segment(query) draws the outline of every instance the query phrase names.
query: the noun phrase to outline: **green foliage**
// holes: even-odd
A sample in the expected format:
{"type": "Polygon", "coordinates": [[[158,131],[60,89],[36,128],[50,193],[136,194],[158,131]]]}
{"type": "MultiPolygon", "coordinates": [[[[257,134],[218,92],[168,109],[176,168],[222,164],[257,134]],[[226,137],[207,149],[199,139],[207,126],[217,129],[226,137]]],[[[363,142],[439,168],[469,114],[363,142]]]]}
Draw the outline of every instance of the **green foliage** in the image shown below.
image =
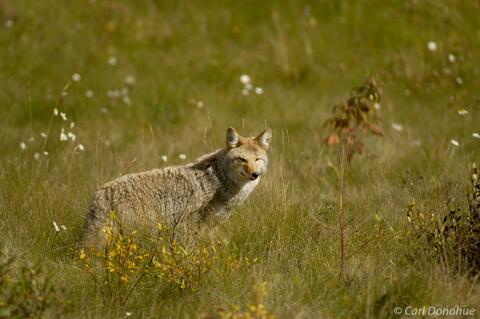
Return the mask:
{"type": "Polygon", "coordinates": [[[35,266],[28,262],[20,265],[18,270],[16,266],[19,262],[15,257],[6,257],[2,244],[0,248],[0,318],[37,318],[41,317],[48,311],[54,307],[58,313],[65,305],[58,295],[58,291],[41,272],[40,266],[35,266]]]}
{"type": "Polygon", "coordinates": [[[407,212],[407,216],[413,230],[413,235],[422,239],[423,243],[417,249],[417,253],[423,254],[430,258],[441,262],[450,271],[466,272],[474,276],[480,274],[480,181],[478,171],[475,165],[473,165],[471,177],[471,188],[468,194],[468,206],[452,209],[447,213],[443,213],[436,217],[434,213],[429,214],[416,209],[415,204],[410,204],[407,212]]]}
{"type": "Polygon", "coordinates": [[[238,305],[234,305],[227,309],[220,310],[219,313],[221,319],[275,319],[275,316],[271,314],[264,304],[264,299],[267,294],[267,282],[262,282],[254,286],[255,298],[253,302],[247,306],[245,310],[242,310],[238,305]]]}
{"type": "Polygon", "coordinates": [[[216,249],[214,246],[208,247],[185,247],[180,245],[174,240],[169,247],[163,245],[161,251],[161,255],[154,259],[155,274],[174,287],[186,290],[197,290],[207,275],[211,270],[217,258],[216,254],[216,249]]]}
{"type": "MultiPolygon", "coordinates": [[[[204,311],[218,316],[219,305],[226,311],[236,304],[245,313],[252,301],[254,283],[268,281],[269,291],[263,305],[278,318],[391,318],[394,305],[445,305],[468,304],[480,309],[480,286],[464,273],[447,272],[425,254],[417,254],[412,264],[411,248],[426,244],[424,237],[403,239],[406,227],[405,208],[414,198],[421,213],[449,212],[444,203],[458,203],[463,194],[465,163],[478,162],[480,156],[478,119],[480,110],[478,95],[480,42],[478,38],[480,7],[479,1],[407,0],[403,1],[357,0],[333,1],[199,1],[183,0],[93,1],[17,0],[0,2],[0,239],[17,258],[10,277],[19,279],[20,261],[42,261],[41,276],[73,303],[65,316],[75,318],[121,318],[126,316],[147,318],[196,317],[204,311]],[[224,145],[224,130],[231,125],[249,134],[267,125],[274,129],[269,170],[251,196],[225,223],[209,229],[188,228],[188,236],[179,236],[175,255],[170,248],[170,236],[165,236],[165,246],[176,267],[170,283],[158,269],[142,278],[123,307],[118,296],[103,304],[100,295],[107,259],[89,254],[99,286],[78,260],[77,246],[90,196],[102,184],[123,174],[185,163],[224,145]],[[345,201],[348,262],[354,281],[349,286],[338,279],[338,235],[331,227],[337,220],[338,204],[326,207],[324,203],[337,203],[338,172],[332,155],[337,147],[324,147],[328,128],[321,125],[332,115],[331,105],[347,103],[338,99],[372,74],[381,80],[382,140],[365,136],[363,156],[354,155],[355,166],[347,175],[345,201]],[[209,249],[208,261],[217,256],[210,269],[188,288],[179,287],[195,268],[194,263],[182,264],[201,252],[200,247],[209,249]],[[253,87],[244,95],[240,75],[249,74],[253,87]],[[67,227],[56,233],[52,221],[67,227]],[[52,116],[55,107],[67,117],[52,116]],[[429,50],[428,42],[434,42],[436,50],[429,50]],[[257,86],[263,89],[263,94],[254,93],[257,86]],[[60,140],[63,127],[67,140],[60,140]],[[180,247],[188,250],[185,259],[180,247]]],[[[119,271],[129,274],[129,281],[121,284],[123,301],[145,264],[137,261],[134,274],[126,268],[110,274],[118,290],[119,271]]],[[[128,259],[155,247],[150,237],[138,231],[130,241],[137,243],[137,252],[128,259]]],[[[122,233],[121,245],[125,252],[131,232],[122,233]]],[[[368,123],[375,123],[376,108],[367,114],[368,123]]],[[[122,262],[116,257],[111,260],[118,266],[122,262]]],[[[56,303],[47,312],[56,310],[56,303]]]]}
{"type": "Polygon", "coordinates": [[[148,272],[151,267],[153,256],[147,251],[139,247],[135,238],[136,232],[134,231],[126,235],[115,230],[118,229],[116,214],[112,212],[109,218],[109,223],[102,230],[105,236],[104,243],[99,243],[99,249],[93,247],[86,250],[83,247],[79,252],[79,258],[85,270],[93,282],[96,290],[100,293],[103,303],[112,303],[125,304],[133,291],[148,272]]]}
{"type": "Polygon", "coordinates": [[[161,223],[157,224],[157,233],[146,241],[136,237],[137,231],[135,230],[125,234],[115,212],[111,212],[107,225],[101,230],[104,234],[104,242],[97,247],[82,248],[79,252],[79,259],[85,271],[94,284],[95,290],[99,293],[104,304],[111,303],[125,305],[133,293],[140,288],[146,289],[147,285],[165,285],[170,290],[178,290],[187,292],[198,290],[208,277],[209,273],[214,271],[220,275],[250,267],[256,260],[251,261],[247,258],[241,258],[220,252],[228,247],[219,243],[213,243],[208,245],[200,244],[185,245],[180,243],[171,235],[172,231],[166,228],[161,223]]]}

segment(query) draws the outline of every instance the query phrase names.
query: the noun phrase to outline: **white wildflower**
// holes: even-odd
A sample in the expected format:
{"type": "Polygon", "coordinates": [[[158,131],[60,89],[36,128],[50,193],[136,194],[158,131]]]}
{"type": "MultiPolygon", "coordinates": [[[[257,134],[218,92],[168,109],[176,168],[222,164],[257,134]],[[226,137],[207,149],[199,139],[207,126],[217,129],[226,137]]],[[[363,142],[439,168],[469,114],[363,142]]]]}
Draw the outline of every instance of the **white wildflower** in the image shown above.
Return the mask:
{"type": "Polygon", "coordinates": [[[245,85],[251,82],[251,80],[250,76],[246,74],[242,74],[240,77],[240,82],[245,85]]]}
{"type": "Polygon", "coordinates": [[[432,41],[430,41],[427,43],[427,47],[431,52],[432,50],[432,52],[437,50],[438,47],[436,42],[432,41]]]}
{"type": "Polygon", "coordinates": [[[392,126],[393,129],[397,131],[403,131],[403,129],[404,129],[402,125],[397,123],[393,123],[392,126]]]}
{"type": "Polygon", "coordinates": [[[117,58],[113,56],[110,56],[108,59],[108,64],[112,65],[110,66],[115,66],[117,63],[117,58]]]}
{"type": "Polygon", "coordinates": [[[188,157],[184,154],[179,154],[178,158],[179,156],[179,159],[184,160],[188,157]]]}
{"type": "Polygon", "coordinates": [[[253,85],[251,83],[247,83],[244,85],[244,89],[251,91],[253,89],[253,85]]]}
{"type": "Polygon", "coordinates": [[[255,93],[259,95],[263,94],[264,92],[263,88],[259,87],[256,87],[255,89],[255,93]]]}
{"type": "Polygon", "coordinates": [[[374,108],[374,109],[379,110],[381,109],[381,107],[380,103],[377,102],[373,104],[374,108]]]}
{"type": "Polygon", "coordinates": [[[47,138],[47,134],[43,132],[40,133],[40,134],[42,138],[47,138]]]}
{"type": "Polygon", "coordinates": [[[56,222],[54,220],[53,223],[53,225],[55,232],[58,232],[56,233],[60,232],[60,228],[56,222]]]}
{"type": "Polygon", "coordinates": [[[167,158],[168,159],[166,155],[162,155],[164,156],[161,156],[161,160],[164,162],[167,162],[167,158]]]}
{"type": "Polygon", "coordinates": [[[462,108],[458,110],[458,114],[461,116],[465,116],[468,115],[468,111],[466,109],[462,108]]]}
{"type": "Polygon", "coordinates": [[[70,132],[67,133],[68,138],[72,140],[73,141],[77,140],[76,139],[76,135],[74,133],[70,132]]]}
{"type": "Polygon", "coordinates": [[[132,312],[127,311],[126,313],[125,311],[125,317],[129,317],[132,316],[132,312]]]}
{"type": "Polygon", "coordinates": [[[117,98],[121,96],[121,92],[118,90],[108,90],[107,92],[107,96],[110,98],[117,98]]]}
{"type": "Polygon", "coordinates": [[[480,139],[480,133],[476,132],[475,132],[471,134],[473,135],[472,136],[475,138],[480,139]]]}
{"type": "Polygon", "coordinates": [[[65,231],[67,230],[67,227],[64,225],[60,225],[60,226],[54,221],[53,220],[53,224],[55,232],[58,233],[62,230],[65,231]]]}
{"type": "Polygon", "coordinates": [[[19,145],[21,149],[21,150],[25,150],[27,146],[26,143],[22,142],[21,141],[19,145]]]}
{"type": "Polygon", "coordinates": [[[449,54],[448,57],[448,61],[452,63],[453,63],[457,60],[456,59],[455,55],[451,54],[449,54]]]}
{"type": "Polygon", "coordinates": [[[60,117],[65,121],[67,121],[67,118],[66,113],[62,112],[60,112],[60,117]]]}
{"type": "Polygon", "coordinates": [[[77,73],[74,73],[72,76],[72,80],[76,82],[79,82],[81,79],[81,75],[77,73]]]}
{"type": "Polygon", "coordinates": [[[54,108],[53,113],[54,116],[57,116],[59,113],[58,109],[56,108],[54,108]]]}
{"type": "Polygon", "coordinates": [[[456,79],[456,83],[459,85],[463,85],[464,82],[462,78],[461,77],[457,77],[456,79]]]}
{"type": "Polygon", "coordinates": [[[43,154],[44,156],[48,156],[49,155],[48,151],[44,151],[43,154]]]}
{"type": "Polygon", "coordinates": [[[92,90],[88,90],[85,92],[85,96],[88,98],[93,98],[94,94],[92,90]]]}
{"type": "Polygon", "coordinates": [[[456,140],[452,139],[450,140],[451,144],[452,144],[457,147],[461,144],[456,140]]]}
{"type": "Polygon", "coordinates": [[[68,141],[68,137],[67,134],[65,134],[63,127],[61,130],[60,137],[60,141],[68,141]]]}
{"type": "Polygon", "coordinates": [[[132,105],[132,102],[129,96],[127,95],[122,98],[122,99],[125,104],[129,106],[132,105]]]}
{"type": "Polygon", "coordinates": [[[75,123],[73,122],[70,123],[70,127],[72,130],[75,126],[75,123]]]}
{"type": "Polygon", "coordinates": [[[34,155],[34,159],[37,160],[40,158],[40,154],[37,152],[35,152],[34,155]]]}
{"type": "Polygon", "coordinates": [[[202,101],[198,101],[196,104],[198,108],[203,108],[204,104],[202,101]]]}
{"type": "Polygon", "coordinates": [[[136,78],[132,75],[128,75],[125,79],[125,83],[128,85],[134,85],[136,82],[136,78]]]}
{"type": "Polygon", "coordinates": [[[79,150],[83,152],[85,149],[84,145],[82,144],[80,144],[77,146],[79,150]]]}

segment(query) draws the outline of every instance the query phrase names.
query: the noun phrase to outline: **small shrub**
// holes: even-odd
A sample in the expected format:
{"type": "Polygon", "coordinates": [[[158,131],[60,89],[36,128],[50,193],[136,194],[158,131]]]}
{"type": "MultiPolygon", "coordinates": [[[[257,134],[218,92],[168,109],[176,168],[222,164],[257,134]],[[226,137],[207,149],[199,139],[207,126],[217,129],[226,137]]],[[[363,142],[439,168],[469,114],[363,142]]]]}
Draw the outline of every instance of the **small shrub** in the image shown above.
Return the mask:
{"type": "Polygon", "coordinates": [[[186,247],[179,244],[175,240],[168,246],[163,243],[160,253],[153,258],[154,270],[158,277],[164,280],[169,284],[181,289],[195,290],[199,287],[205,276],[210,270],[218,257],[214,246],[206,247],[186,247]]]}
{"type": "Polygon", "coordinates": [[[326,124],[329,128],[329,133],[326,139],[326,144],[332,146],[345,144],[347,158],[349,162],[355,153],[361,154],[364,150],[364,138],[370,133],[375,135],[382,136],[381,119],[378,109],[381,101],[382,91],[378,82],[374,77],[369,77],[366,83],[360,87],[354,88],[349,98],[334,106],[332,117],[327,120],[326,124]]]}
{"type": "Polygon", "coordinates": [[[421,239],[421,243],[416,252],[427,256],[427,258],[439,260],[446,268],[460,272],[467,272],[477,276],[480,272],[480,181],[477,168],[473,165],[471,177],[471,189],[467,196],[468,207],[464,208],[456,208],[441,216],[436,216],[432,213],[423,213],[417,208],[415,204],[410,204],[408,208],[407,215],[408,220],[416,237],[421,239]]]}
{"type": "Polygon", "coordinates": [[[79,257],[84,269],[92,280],[104,303],[117,303],[124,305],[135,290],[149,278],[154,281],[165,284],[172,289],[178,289],[182,291],[192,291],[198,289],[213,269],[217,273],[226,273],[230,270],[238,270],[249,266],[255,262],[247,258],[238,258],[230,254],[220,253],[220,249],[225,249],[228,243],[224,245],[219,243],[190,245],[184,245],[177,241],[162,224],[157,224],[157,234],[146,242],[138,239],[136,230],[126,234],[122,233],[116,214],[112,212],[107,225],[103,230],[105,241],[102,250],[92,249],[79,251],[79,257]]]}
{"type": "Polygon", "coordinates": [[[55,289],[46,278],[42,276],[40,268],[29,263],[22,264],[18,270],[14,268],[17,261],[15,257],[6,257],[2,247],[0,247],[0,318],[38,318],[43,316],[46,312],[54,307],[57,311],[62,309],[65,304],[58,296],[55,289]]]}
{"type": "Polygon", "coordinates": [[[238,305],[231,306],[229,309],[219,311],[219,315],[221,319],[273,319],[276,317],[264,306],[264,300],[266,296],[268,291],[267,282],[263,282],[254,286],[255,294],[255,300],[242,311],[238,305]]]}
{"type": "Polygon", "coordinates": [[[383,135],[380,125],[381,118],[377,110],[379,110],[382,91],[377,81],[374,77],[369,77],[367,82],[362,86],[355,88],[348,99],[334,106],[332,117],[326,121],[326,125],[329,127],[328,134],[325,141],[328,146],[336,146],[338,165],[337,171],[338,177],[338,193],[339,221],[338,225],[340,248],[340,276],[345,277],[348,256],[346,242],[347,244],[346,227],[346,216],[344,208],[345,182],[345,176],[350,166],[354,154],[361,154],[364,150],[364,139],[368,134],[383,135]]]}
{"type": "Polygon", "coordinates": [[[133,290],[137,287],[139,283],[151,269],[153,258],[152,254],[138,245],[136,237],[136,231],[126,234],[116,231],[117,227],[117,221],[116,214],[112,212],[109,218],[109,223],[101,230],[105,235],[103,250],[92,249],[88,250],[82,249],[79,252],[79,258],[84,268],[94,283],[96,288],[100,293],[104,304],[110,302],[123,304],[127,301],[133,290]]]}

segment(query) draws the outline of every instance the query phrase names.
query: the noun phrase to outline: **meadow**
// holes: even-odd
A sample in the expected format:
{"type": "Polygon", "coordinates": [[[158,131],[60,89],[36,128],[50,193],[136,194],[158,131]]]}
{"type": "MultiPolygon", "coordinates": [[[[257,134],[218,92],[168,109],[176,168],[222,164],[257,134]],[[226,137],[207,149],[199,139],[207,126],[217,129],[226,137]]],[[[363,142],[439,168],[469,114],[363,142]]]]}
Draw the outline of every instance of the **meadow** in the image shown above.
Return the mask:
{"type": "Polygon", "coordinates": [[[250,317],[303,318],[397,318],[394,307],[472,307],[480,314],[480,285],[476,276],[458,271],[419,252],[426,243],[412,232],[406,211],[413,204],[430,219],[467,205],[472,163],[480,164],[480,4],[476,1],[349,1],[158,1],[87,1],[20,0],[0,2],[0,206],[1,280],[0,317],[21,317],[12,299],[27,309],[42,309],[31,316],[77,318],[245,318],[248,312],[263,309],[250,317]],[[269,155],[269,171],[251,197],[226,221],[214,227],[182,229],[178,241],[191,250],[214,245],[216,251],[204,256],[206,269],[190,289],[153,276],[138,285],[126,302],[105,301],[81,261],[77,247],[91,194],[105,182],[127,173],[185,163],[225,145],[225,130],[231,126],[244,135],[253,135],[270,126],[274,133],[269,155]],[[354,157],[345,176],[345,210],[347,222],[348,279],[339,276],[340,260],[338,225],[338,168],[336,148],[326,145],[327,127],[324,122],[332,116],[332,107],[349,97],[352,89],[365,83],[371,74],[382,84],[382,98],[376,110],[381,116],[382,137],[365,137],[365,152],[354,157]],[[11,304],[3,302],[9,295],[11,304]]]}

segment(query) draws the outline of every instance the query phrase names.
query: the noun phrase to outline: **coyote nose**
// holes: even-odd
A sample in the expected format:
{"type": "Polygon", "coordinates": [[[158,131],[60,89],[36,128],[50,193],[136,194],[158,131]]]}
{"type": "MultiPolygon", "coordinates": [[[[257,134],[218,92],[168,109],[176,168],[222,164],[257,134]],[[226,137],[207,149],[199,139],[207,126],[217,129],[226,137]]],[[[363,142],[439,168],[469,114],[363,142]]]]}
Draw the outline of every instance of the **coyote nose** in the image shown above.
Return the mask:
{"type": "Polygon", "coordinates": [[[256,179],[260,174],[256,172],[253,172],[252,175],[253,179],[256,179]]]}

